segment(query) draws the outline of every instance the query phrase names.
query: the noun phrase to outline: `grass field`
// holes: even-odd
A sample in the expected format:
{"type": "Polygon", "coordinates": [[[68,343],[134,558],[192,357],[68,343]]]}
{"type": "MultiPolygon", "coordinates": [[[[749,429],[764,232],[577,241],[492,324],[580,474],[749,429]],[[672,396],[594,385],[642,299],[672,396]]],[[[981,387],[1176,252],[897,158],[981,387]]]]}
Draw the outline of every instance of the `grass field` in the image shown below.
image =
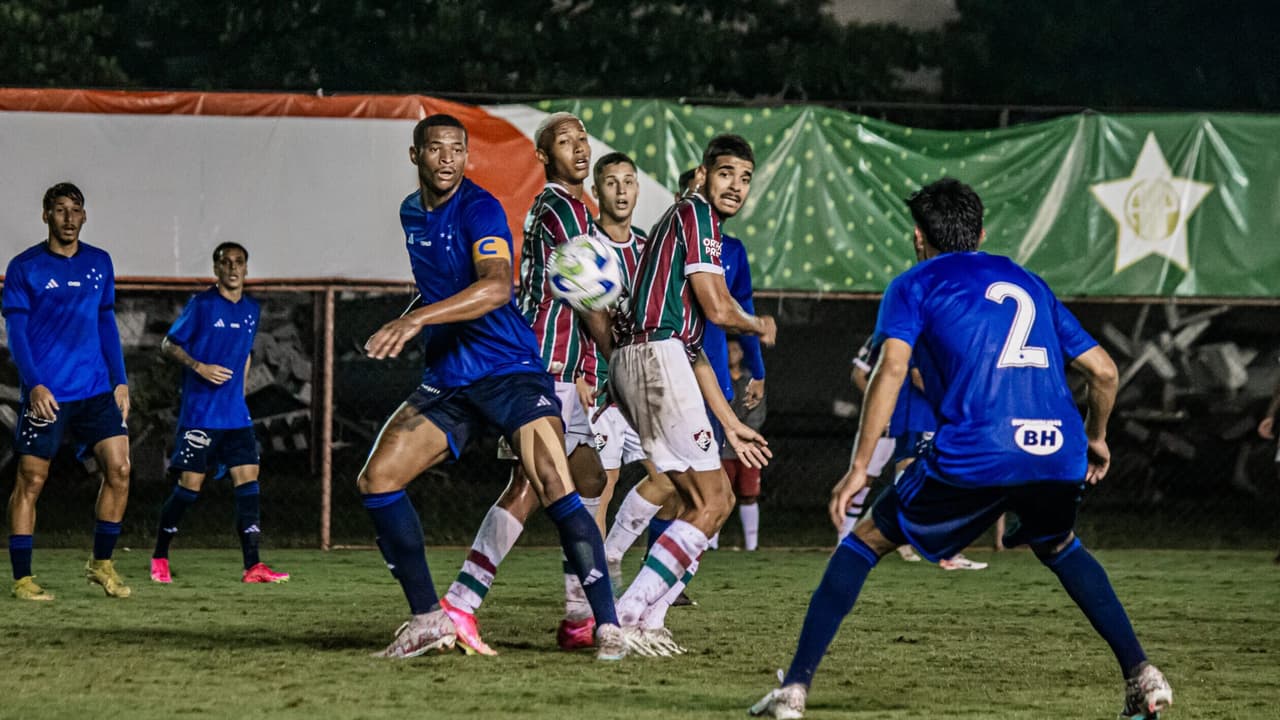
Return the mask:
{"type": "MultiPolygon", "coordinates": [[[[59,597],[50,605],[0,599],[0,717],[45,718],[126,717],[421,718],[737,718],[774,683],[773,670],[788,663],[807,600],[826,560],[822,550],[709,553],[691,592],[699,606],[672,609],[668,624],[693,653],[674,659],[629,658],[618,664],[596,663],[588,653],[564,654],[554,648],[560,601],[559,550],[518,548],[504,566],[480,618],[487,639],[502,654],[494,659],[448,655],[395,663],[366,656],[386,644],[407,612],[402,596],[374,551],[274,551],[265,559],[295,576],[287,586],[244,586],[238,582],[238,552],[176,549],[173,586],[155,586],[146,579],[146,552],[118,553],[118,563],[135,590],[131,600],[109,600],[81,580],[82,552],[38,549],[35,565],[42,583],[59,597]]],[[[811,718],[1114,718],[1122,695],[1112,657],[1046,571],[1026,552],[973,556],[993,561],[987,572],[949,572],[888,557],[872,575],[859,604],[820,669],[809,704],[811,718]]],[[[1276,718],[1280,701],[1280,571],[1263,552],[1110,551],[1100,553],[1152,657],[1170,677],[1177,703],[1169,718],[1276,718]]],[[[461,549],[431,549],[434,577],[442,590],[457,570],[461,549]]]]}

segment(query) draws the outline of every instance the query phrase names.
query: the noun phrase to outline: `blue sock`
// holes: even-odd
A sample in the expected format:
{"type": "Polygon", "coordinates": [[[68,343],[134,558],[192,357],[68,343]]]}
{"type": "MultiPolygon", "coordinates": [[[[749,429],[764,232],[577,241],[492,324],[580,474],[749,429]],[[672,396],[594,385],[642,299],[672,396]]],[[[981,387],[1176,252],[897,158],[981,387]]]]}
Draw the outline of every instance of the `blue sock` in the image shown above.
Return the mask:
{"type": "Polygon", "coordinates": [[[1074,539],[1062,552],[1052,556],[1040,556],[1041,561],[1055,574],[1068,594],[1082,610],[1100,636],[1109,644],[1125,677],[1130,678],[1147,658],[1136,636],[1126,612],[1117,597],[1104,569],[1078,539],[1074,539]]]}
{"type": "Polygon", "coordinates": [[[234,487],[236,513],[236,524],[242,550],[244,570],[259,564],[260,517],[259,484],[256,480],[234,487]]]}
{"type": "Polygon", "coordinates": [[[401,585],[410,606],[411,612],[416,615],[430,612],[438,608],[439,603],[426,560],[423,532],[419,517],[406,493],[402,490],[389,493],[364,494],[363,502],[375,526],[378,545],[389,568],[401,585]]]}
{"type": "Polygon", "coordinates": [[[111,559],[116,543],[121,533],[122,523],[100,520],[95,521],[93,556],[95,560],[107,560],[111,559]]]}
{"type": "Polygon", "coordinates": [[[17,580],[33,574],[31,569],[33,548],[33,535],[10,535],[8,547],[12,566],[14,579],[17,580]]]}
{"type": "Polygon", "coordinates": [[[783,684],[800,683],[809,686],[819,664],[845,617],[851,610],[869,573],[878,561],[876,553],[851,532],[842,541],[831,558],[819,586],[812,596],[800,635],[797,650],[783,684]]]}
{"type": "Polygon", "coordinates": [[[646,548],[646,552],[651,549],[653,545],[658,539],[675,520],[668,520],[660,519],[655,516],[649,522],[646,548]]]}
{"type": "Polygon", "coordinates": [[[198,500],[199,493],[176,484],[173,491],[162,507],[156,545],[152,557],[158,559],[167,559],[171,542],[174,537],[178,532],[178,526],[187,509],[198,500]]]}
{"type": "Polygon", "coordinates": [[[567,564],[580,580],[597,625],[618,624],[612,588],[605,559],[603,542],[594,519],[583,505],[577,492],[571,492],[547,507],[547,514],[557,526],[567,564]]]}

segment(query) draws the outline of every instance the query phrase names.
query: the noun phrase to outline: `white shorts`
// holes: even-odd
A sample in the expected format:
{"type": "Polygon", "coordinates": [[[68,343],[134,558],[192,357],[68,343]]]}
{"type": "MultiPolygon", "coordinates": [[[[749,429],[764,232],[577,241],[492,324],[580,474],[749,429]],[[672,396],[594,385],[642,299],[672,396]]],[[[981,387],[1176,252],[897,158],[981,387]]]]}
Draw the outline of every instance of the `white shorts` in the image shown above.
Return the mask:
{"type": "Polygon", "coordinates": [[[610,361],[611,383],[616,393],[615,399],[637,433],[644,452],[660,472],[693,470],[712,471],[721,469],[719,452],[690,361],[680,340],[670,339],[618,347],[610,361]]]}
{"type": "Polygon", "coordinates": [[[893,456],[896,443],[894,438],[883,437],[878,440],[871,459],[868,465],[867,472],[868,477],[876,477],[880,476],[886,465],[893,456]]]}
{"type": "MultiPolygon", "coordinates": [[[[582,406],[575,384],[555,380],[555,393],[561,405],[561,416],[564,427],[565,454],[569,455],[581,445],[595,447],[595,436],[586,411],[582,406]]],[[[500,438],[497,449],[497,458],[507,460],[515,460],[516,456],[504,437],[500,438]]]]}
{"type": "Polygon", "coordinates": [[[646,456],[640,442],[639,436],[627,421],[619,408],[615,405],[608,405],[592,423],[596,448],[599,453],[604,469],[611,470],[618,469],[627,464],[644,460],[646,456]]]}

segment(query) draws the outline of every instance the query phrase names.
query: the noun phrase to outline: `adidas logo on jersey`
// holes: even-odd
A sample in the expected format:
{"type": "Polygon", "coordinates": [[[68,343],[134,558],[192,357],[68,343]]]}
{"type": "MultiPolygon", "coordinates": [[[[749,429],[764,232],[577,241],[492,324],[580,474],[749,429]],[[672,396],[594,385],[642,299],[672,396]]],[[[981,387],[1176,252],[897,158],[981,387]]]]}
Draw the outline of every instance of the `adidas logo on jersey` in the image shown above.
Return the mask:
{"type": "Polygon", "coordinates": [[[226,326],[223,320],[224,319],[219,318],[214,324],[214,327],[219,328],[225,328],[226,326]]]}
{"type": "Polygon", "coordinates": [[[540,397],[536,404],[536,407],[551,407],[552,405],[551,401],[545,396],[540,396],[540,397]]]}
{"type": "Polygon", "coordinates": [[[51,289],[55,289],[59,287],[59,285],[56,280],[51,278],[45,286],[44,289],[48,290],[51,289]]]}
{"type": "Polygon", "coordinates": [[[597,569],[593,568],[585,579],[580,582],[584,588],[591,586],[604,577],[604,574],[597,569]]]}

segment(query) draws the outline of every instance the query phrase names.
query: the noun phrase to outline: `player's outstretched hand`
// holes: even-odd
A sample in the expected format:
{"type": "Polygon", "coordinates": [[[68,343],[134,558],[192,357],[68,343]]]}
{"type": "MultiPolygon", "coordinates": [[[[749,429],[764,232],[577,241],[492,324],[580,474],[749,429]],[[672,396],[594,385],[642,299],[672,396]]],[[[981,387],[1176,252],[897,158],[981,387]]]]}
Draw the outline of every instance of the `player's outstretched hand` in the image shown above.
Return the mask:
{"type": "Polygon", "coordinates": [[[1258,434],[1261,438],[1270,440],[1275,439],[1274,428],[1274,421],[1272,417],[1268,416],[1259,423],[1257,430],[1258,434]]]}
{"type": "Polygon", "coordinates": [[[1103,479],[1109,470],[1110,460],[1110,453],[1109,448],[1105,440],[1089,440],[1087,453],[1088,459],[1088,466],[1086,480],[1091,485],[1096,484],[1103,479]]]}
{"type": "Polygon", "coordinates": [[[57,414],[60,408],[52,392],[45,385],[38,385],[31,390],[29,397],[30,410],[36,417],[51,421],[56,420],[57,414]]]}
{"type": "Polygon", "coordinates": [[[759,317],[761,324],[761,331],[759,335],[761,344],[767,347],[772,347],[776,344],[777,328],[775,318],[767,315],[763,315],[759,317]]]}
{"type": "Polygon", "coordinates": [[[390,357],[397,357],[403,349],[406,343],[420,332],[421,326],[413,320],[406,317],[401,317],[386,324],[375,333],[365,344],[365,350],[368,357],[375,359],[382,359],[390,357]]]}
{"type": "Polygon", "coordinates": [[[197,363],[193,369],[199,376],[214,385],[221,385],[233,377],[233,372],[229,369],[223,366],[212,364],[197,363]]]}
{"type": "Polygon", "coordinates": [[[127,421],[130,409],[130,394],[128,385],[124,384],[116,385],[113,391],[114,400],[122,416],[122,420],[127,421]]]}
{"type": "Polygon", "coordinates": [[[866,486],[868,480],[865,471],[860,472],[850,469],[833,488],[829,505],[829,516],[838,533],[845,518],[845,514],[851,503],[854,495],[866,486]]]}
{"type": "Polygon", "coordinates": [[[745,390],[743,404],[748,409],[753,409],[760,404],[764,397],[765,391],[765,379],[753,379],[748,382],[745,390]]]}
{"type": "Polygon", "coordinates": [[[734,451],[740,461],[752,468],[764,468],[772,456],[772,452],[768,447],[768,443],[759,433],[742,423],[738,423],[733,426],[725,428],[726,441],[734,451]]]}

